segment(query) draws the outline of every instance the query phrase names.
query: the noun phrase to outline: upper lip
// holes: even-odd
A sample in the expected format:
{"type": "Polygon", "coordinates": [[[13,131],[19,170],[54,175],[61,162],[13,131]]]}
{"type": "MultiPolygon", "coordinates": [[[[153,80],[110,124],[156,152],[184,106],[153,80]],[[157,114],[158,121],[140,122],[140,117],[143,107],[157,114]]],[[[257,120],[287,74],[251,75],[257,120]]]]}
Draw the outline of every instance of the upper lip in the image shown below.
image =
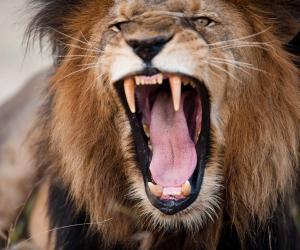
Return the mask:
{"type": "Polygon", "coordinates": [[[187,207],[196,200],[202,184],[202,180],[209,150],[210,120],[210,114],[209,96],[207,90],[202,82],[192,77],[183,75],[180,79],[176,73],[162,73],[157,70],[152,70],[152,74],[149,74],[149,69],[144,72],[136,72],[124,78],[123,84],[119,80],[116,84],[116,87],[126,110],[129,118],[135,143],[136,154],[137,160],[141,168],[143,174],[146,192],[151,203],[160,210],[166,214],[173,214],[178,212],[187,207]],[[151,174],[149,168],[151,160],[151,153],[145,140],[145,135],[136,131],[143,131],[142,125],[139,121],[136,112],[135,96],[134,93],[135,84],[162,84],[162,79],[167,76],[170,80],[170,88],[172,93],[174,109],[177,110],[180,101],[181,91],[181,80],[184,79],[200,83],[194,86],[201,96],[201,101],[204,102],[203,123],[203,128],[196,144],[197,156],[197,166],[195,171],[189,180],[191,187],[189,187],[189,195],[182,199],[178,200],[167,200],[162,201],[153,194],[153,187],[147,183],[152,181],[151,174]]]}

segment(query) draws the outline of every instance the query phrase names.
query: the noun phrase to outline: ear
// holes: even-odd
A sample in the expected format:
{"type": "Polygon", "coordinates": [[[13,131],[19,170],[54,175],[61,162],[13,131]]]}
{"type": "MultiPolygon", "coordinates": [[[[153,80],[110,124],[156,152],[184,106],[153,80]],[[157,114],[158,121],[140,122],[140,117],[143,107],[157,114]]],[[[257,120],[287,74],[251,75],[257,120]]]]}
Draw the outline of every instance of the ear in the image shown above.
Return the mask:
{"type": "MultiPolygon", "coordinates": [[[[296,55],[300,56],[300,31],[297,36],[289,43],[287,47],[288,47],[289,51],[296,55]]],[[[299,63],[298,64],[300,67],[299,63]]]]}
{"type": "Polygon", "coordinates": [[[273,1],[265,0],[261,0],[259,1],[255,1],[259,6],[261,10],[265,13],[271,13],[271,18],[275,18],[276,25],[278,34],[278,37],[282,40],[284,44],[287,44],[295,38],[300,31],[300,0],[271,0],[273,1]]]}
{"type": "Polygon", "coordinates": [[[281,33],[286,42],[287,43],[294,39],[296,36],[300,31],[300,1],[298,0],[291,1],[287,0],[280,0],[278,4],[276,11],[278,13],[276,13],[280,22],[281,33]]]}
{"type": "Polygon", "coordinates": [[[37,12],[31,21],[27,29],[27,34],[28,40],[38,38],[41,40],[45,37],[47,37],[51,43],[54,53],[61,54],[65,54],[62,52],[66,49],[63,43],[66,43],[66,36],[61,35],[65,33],[64,31],[64,23],[66,19],[70,18],[72,12],[78,4],[79,0],[72,0],[68,1],[62,0],[32,0],[31,3],[32,8],[37,10],[37,12]]]}
{"type": "MultiPolygon", "coordinates": [[[[70,36],[74,36],[69,34],[70,30],[74,30],[74,32],[80,33],[79,31],[83,32],[83,30],[78,30],[76,24],[83,24],[88,27],[88,22],[84,22],[82,21],[89,11],[97,11],[99,6],[99,12],[95,15],[91,15],[90,18],[101,18],[104,13],[112,6],[113,1],[109,0],[90,1],[74,0],[31,0],[31,5],[33,9],[37,9],[37,12],[31,21],[27,29],[27,36],[28,40],[38,38],[41,40],[46,36],[53,48],[53,53],[60,55],[65,55],[68,49],[66,45],[70,43],[70,36]],[[94,4],[94,5],[88,3],[90,2],[94,4]]],[[[89,23],[94,23],[91,19],[89,23]]]]}

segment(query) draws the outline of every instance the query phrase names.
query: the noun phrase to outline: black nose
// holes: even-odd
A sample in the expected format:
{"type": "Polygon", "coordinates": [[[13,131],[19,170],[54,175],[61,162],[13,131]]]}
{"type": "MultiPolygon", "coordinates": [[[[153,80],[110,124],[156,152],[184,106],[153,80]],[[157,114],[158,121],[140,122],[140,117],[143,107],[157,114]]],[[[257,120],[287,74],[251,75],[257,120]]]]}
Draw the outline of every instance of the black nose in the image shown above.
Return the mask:
{"type": "Polygon", "coordinates": [[[128,40],[127,42],[133,49],[136,54],[147,63],[151,62],[151,61],[162,49],[167,42],[171,40],[171,38],[161,37],[157,37],[153,38],[144,40],[128,40]]]}

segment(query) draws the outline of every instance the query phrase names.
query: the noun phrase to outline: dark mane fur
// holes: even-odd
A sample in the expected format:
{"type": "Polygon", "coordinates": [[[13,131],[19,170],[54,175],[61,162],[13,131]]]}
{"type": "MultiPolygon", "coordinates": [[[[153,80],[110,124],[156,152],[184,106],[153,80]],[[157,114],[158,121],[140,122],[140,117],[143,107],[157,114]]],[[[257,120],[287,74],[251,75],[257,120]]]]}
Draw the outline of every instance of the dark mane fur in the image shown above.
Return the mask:
{"type": "Polygon", "coordinates": [[[31,6],[38,11],[34,17],[29,25],[26,33],[28,38],[33,39],[38,38],[41,42],[45,38],[49,41],[52,46],[53,53],[57,55],[65,54],[66,46],[63,44],[66,43],[66,37],[59,33],[58,32],[64,33],[64,25],[65,21],[72,13],[74,11],[82,5],[84,1],[80,0],[31,0],[31,6]]]}

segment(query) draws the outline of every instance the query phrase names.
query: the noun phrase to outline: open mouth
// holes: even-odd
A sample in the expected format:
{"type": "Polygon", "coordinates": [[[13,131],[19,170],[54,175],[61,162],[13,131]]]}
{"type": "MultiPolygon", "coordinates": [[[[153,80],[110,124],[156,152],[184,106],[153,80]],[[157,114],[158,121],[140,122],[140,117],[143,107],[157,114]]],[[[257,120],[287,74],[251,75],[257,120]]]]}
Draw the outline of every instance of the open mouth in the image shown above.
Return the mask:
{"type": "Polygon", "coordinates": [[[186,208],[196,200],[200,191],[209,151],[210,112],[208,91],[202,82],[192,77],[180,74],[170,73],[163,73],[155,69],[150,71],[146,70],[126,77],[116,83],[116,87],[129,119],[135,144],[137,160],[144,178],[145,187],[148,198],[153,205],[165,214],[172,215],[186,208]]]}

